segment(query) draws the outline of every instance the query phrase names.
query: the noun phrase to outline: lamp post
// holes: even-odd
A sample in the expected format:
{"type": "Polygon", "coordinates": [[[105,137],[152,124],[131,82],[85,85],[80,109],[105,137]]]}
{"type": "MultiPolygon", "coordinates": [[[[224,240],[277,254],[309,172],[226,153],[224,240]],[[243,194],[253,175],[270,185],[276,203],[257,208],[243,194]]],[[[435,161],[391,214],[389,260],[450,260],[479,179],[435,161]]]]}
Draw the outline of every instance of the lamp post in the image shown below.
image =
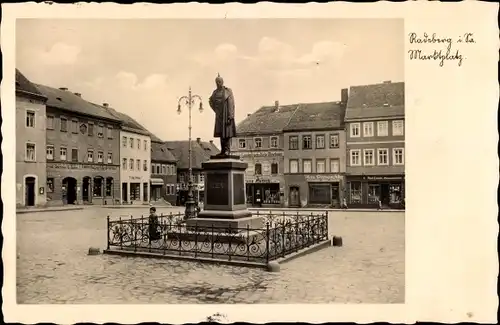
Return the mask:
{"type": "Polygon", "coordinates": [[[191,132],[192,128],[191,123],[192,112],[192,108],[195,104],[195,100],[199,100],[199,111],[202,112],[203,111],[202,98],[198,95],[193,95],[190,86],[189,91],[187,96],[183,96],[179,98],[178,105],[177,113],[180,114],[181,112],[181,105],[184,104],[186,105],[189,111],[189,123],[188,127],[189,133],[189,145],[188,158],[189,162],[188,175],[188,196],[185,205],[185,219],[195,218],[196,213],[196,208],[197,204],[194,199],[193,189],[192,160],[192,147],[191,132]]]}

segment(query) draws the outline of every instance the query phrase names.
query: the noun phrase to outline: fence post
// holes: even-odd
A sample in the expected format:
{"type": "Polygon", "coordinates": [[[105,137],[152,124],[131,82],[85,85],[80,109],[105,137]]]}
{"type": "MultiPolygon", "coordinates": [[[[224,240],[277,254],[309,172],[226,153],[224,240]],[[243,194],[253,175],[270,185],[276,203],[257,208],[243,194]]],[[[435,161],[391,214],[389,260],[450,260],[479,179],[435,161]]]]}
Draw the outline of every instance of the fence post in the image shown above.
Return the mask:
{"type": "Polygon", "coordinates": [[[108,214],[107,219],[107,250],[111,249],[110,248],[110,217],[108,214]]]}
{"type": "Polygon", "coordinates": [[[250,259],[250,250],[249,252],[250,248],[249,243],[250,237],[249,233],[250,231],[250,227],[247,223],[247,234],[246,238],[247,254],[247,261],[251,260],[250,259]]]}
{"type": "MultiPolygon", "coordinates": [[[[179,256],[183,255],[182,254],[182,233],[181,235],[182,231],[181,224],[179,223],[177,228],[179,236],[179,256]]],[[[187,236],[187,232],[186,230],[186,234],[187,236]]]]}
{"type": "Polygon", "coordinates": [[[285,255],[286,247],[285,241],[286,237],[285,239],[286,224],[284,223],[283,222],[282,229],[282,257],[286,256],[285,255]]]}
{"type": "Polygon", "coordinates": [[[214,226],[212,222],[211,229],[211,237],[210,235],[211,241],[211,257],[214,258],[214,226]]]}
{"type": "Polygon", "coordinates": [[[120,249],[123,250],[123,228],[121,216],[119,218],[119,223],[120,227],[119,225],[120,243],[120,249]]]}
{"type": "Polygon", "coordinates": [[[198,247],[198,224],[196,221],[195,226],[195,248],[194,246],[195,252],[195,258],[197,257],[198,247]]]}
{"type": "Polygon", "coordinates": [[[137,250],[137,231],[136,226],[133,221],[133,216],[131,215],[130,217],[131,229],[133,229],[134,233],[134,252],[138,251],[137,250]]]}
{"type": "Polygon", "coordinates": [[[270,235],[269,222],[267,222],[266,225],[266,261],[268,264],[270,257],[270,235]]]}
{"type": "Polygon", "coordinates": [[[326,235],[324,239],[328,239],[329,237],[329,211],[326,211],[326,235]]]}
{"type": "Polygon", "coordinates": [[[229,224],[229,241],[228,246],[229,244],[228,251],[228,256],[230,262],[231,260],[231,242],[233,238],[232,227],[231,229],[231,224],[229,224]]]}

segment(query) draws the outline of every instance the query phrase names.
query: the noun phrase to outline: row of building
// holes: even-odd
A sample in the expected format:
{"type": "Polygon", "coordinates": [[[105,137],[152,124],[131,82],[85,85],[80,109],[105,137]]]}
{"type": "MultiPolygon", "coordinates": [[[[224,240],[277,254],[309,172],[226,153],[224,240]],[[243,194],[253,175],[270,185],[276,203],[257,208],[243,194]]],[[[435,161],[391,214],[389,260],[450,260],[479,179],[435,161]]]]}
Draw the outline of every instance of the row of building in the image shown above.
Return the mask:
{"type": "Polygon", "coordinates": [[[232,153],[240,156],[249,166],[246,172],[246,182],[247,204],[254,205],[258,196],[264,205],[276,205],[288,207],[323,206],[338,207],[344,198],[349,207],[376,207],[379,201],[386,207],[404,208],[405,178],[404,83],[387,81],[379,84],[350,87],[341,91],[340,101],[331,102],[281,105],[277,101],[274,106],[266,106],[247,116],[237,127],[237,136],[232,143],[232,153]]]}
{"type": "MultiPolygon", "coordinates": [[[[131,117],[112,108],[106,102],[99,105],[85,100],[80,93],[74,92],[65,87],[57,88],[32,83],[20,71],[16,71],[16,206],[43,206],[73,204],[143,204],[152,201],[164,200],[174,204],[179,204],[187,189],[187,155],[188,141],[174,142],[164,142],[146,129],[131,117]]],[[[207,160],[210,155],[218,154],[218,149],[210,142],[203,142],[199,138],[194,145],[195,159],[207,160]]],[[[197,172],[195,177],[196,189],[203,191],[203,180],[197,172]]]]}

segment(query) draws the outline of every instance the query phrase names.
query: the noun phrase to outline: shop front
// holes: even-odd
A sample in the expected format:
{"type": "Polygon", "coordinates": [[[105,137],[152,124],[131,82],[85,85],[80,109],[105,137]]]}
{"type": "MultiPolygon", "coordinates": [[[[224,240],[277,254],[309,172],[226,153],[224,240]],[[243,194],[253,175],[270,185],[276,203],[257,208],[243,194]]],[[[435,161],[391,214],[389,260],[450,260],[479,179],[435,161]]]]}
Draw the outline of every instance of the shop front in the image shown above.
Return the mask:
{"type": "Polygon", "coordinates": [[[404,175],[363,175],[361,176],[347,176],[347,199],[348,207],[357,208],[355,207],[375,208],[379,206],[379,200],[383,208],[404,209],[405,185],[404,175]]]}
{"type": "Polygon", "coordinates": [[[325,174],[291,174],[285,175],[286,189],[285,193],[286,199],[286,206],[293,208],[306,207],[308,206],[313,207],[317,206],[340,207],[340,203],[342,198],[343,175],[339,174],[325,174]]]}
{"type": "Polygon", "coordinates": [[[280,179],[276,177],[267,177],[265,178],[254,178],[246,179],[246,191],[247,205],[252,206],[281,206],[283,191],[280,185],[280,179]]]}

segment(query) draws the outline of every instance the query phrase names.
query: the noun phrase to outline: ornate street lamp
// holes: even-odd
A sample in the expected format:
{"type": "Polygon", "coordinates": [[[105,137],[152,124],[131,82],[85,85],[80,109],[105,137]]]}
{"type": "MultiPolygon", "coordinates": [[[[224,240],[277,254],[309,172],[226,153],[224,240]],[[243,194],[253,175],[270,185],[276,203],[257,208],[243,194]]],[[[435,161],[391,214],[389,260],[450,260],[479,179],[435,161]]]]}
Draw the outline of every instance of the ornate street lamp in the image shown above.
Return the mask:
{"type": "Polygon", "coordinates": [[[178,105],[177,113],[180,114],[182,104],[186,105],[189,111],[189,123],[188,127],[189,133],[189,145],[188,158],[189,162],[188,177],[188,196],[185,205],[185,219],[195,218],[196,214],[197,208],[197,203],[194,199],[193,189],[192,160],[192,147],[191,132],[192,128],[191,123],[191,112],[196,100],[200,101],[199,102],[199,109],[200,113],[203,112],[203,108],[202,99],[199,95],[193,95],[190,86],[189,89],[188,96],[183,96],[179,98],[178,105]]]}

